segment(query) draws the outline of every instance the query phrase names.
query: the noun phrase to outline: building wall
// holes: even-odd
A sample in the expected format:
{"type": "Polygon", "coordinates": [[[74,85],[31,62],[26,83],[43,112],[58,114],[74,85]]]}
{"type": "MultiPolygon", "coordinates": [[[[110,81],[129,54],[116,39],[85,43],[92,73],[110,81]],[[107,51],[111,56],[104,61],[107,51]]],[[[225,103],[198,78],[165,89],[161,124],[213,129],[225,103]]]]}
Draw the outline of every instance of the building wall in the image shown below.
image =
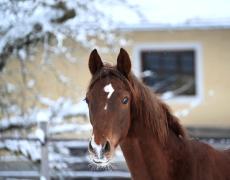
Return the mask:
{"type": "MultiPolygon", "coordinates": [[[[163,44],[166,43],[195,43],[200,44],[201,49],[202,73],[202,82],[203,96],[200,102],[195,107],[191,107],[192,102],[186,103],[176,103],[172,101],[168,101],[174,112],[183,112],[181,119],[182,124],[189,126],[227,127],[230,127],[230,108],[229,104],[230,100],[230,30],[219,30],[200,30],[148,31],[137,31],[127,34],[131,40],[130,46],[126,48],[130,54],[132,61],[134,61],[135,47],[140,44],[145,43],[163,44]]],[[[57,98],[60,96],[72,96],[75,100],[80,99],[85,96],[86,89],[90,79],[90,74],[88,70],[88,58],[90,51],[83,49],[72,42],[68,41],[68,46],[71,47],[72,55],[77,59],[76,63],[71,63],[65,60],[65,57],[57,55],[51,57],[54,63],[54,67],[64,75],[69,77],[71,86],[61,85],[60,84],[54,74],[49,71],[51,69],[41,68],[40,63],[43,59],[43,55],[38,53],[35,58],[35,62],[28,62],[27,65],[35,75],[38,83],[36,84],[39,90],[39,93],[52,98],[57,98]]],[[[14,74],[9,77],[10,81],[15,81],[15,79],[20,79],[20,71],[18,67],[18,62],[12,60],[7,66],[15,71],[14,74]]],[[[116,61],[117,52],[110,54],[101,54],[103,60],[115,63],[116,61]]]]}
{"type": "Polygon", "coordinates": [[[189,103],[185,104],[181,103],[169,102],[175,112],[178,111],[184,111],[185,116],[181,118],[181,122],[186,125],[191,126],[197,126],[226,127],[226,126],[230,127],[230,108],[229,104],[230,98],[230,30],[180,30],[176,31],[146,31],[134,32],[131,34],[134,44],[130,49],[130,53],[135,54],[135,51],[132,50],[138,45],[144,43],[164,44],[173,43],[191,43],[200,44],[201,48],[201,60],[202,62],[201,71],[203,78],[202,82],[203,96],[201,101],[197,106],[193,108],[189,103]],[[187,110],[191,111],[187,115],[187,110]]]}

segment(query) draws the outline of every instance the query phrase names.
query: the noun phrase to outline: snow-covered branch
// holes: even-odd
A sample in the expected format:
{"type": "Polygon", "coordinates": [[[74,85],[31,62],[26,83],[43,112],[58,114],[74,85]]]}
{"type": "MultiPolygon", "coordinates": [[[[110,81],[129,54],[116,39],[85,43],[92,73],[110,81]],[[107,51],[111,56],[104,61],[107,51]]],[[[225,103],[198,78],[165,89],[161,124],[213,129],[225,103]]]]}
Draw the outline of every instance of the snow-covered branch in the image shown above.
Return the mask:
{"type": "MultiPolygon", "coordinates": [[[[0,130],[3,130],[8,129],[14,127],[23,127],[25,128],[30,127],[37,124],[38,122],[45,121],[56,124],[61,123],[66,119],[64,118],[73,117],[77,117],[81,116],[84,117],[88,117],[88,107],[86,103],[82,101],[75,103],[70,99],[67,99],[62,97],[56,100],[53,100],[49,98],[41,97],[40,98],[40,103],[46,106],[46,108],[36,108],[26,112],[24,116],[19,116],[21,115],[0,119],[0,130]]],[[[58,133],[60,131],[56,130],[51,131],[54,133],[58,133]]],[[[81,129],[86,129],[86,127],[81,127],[78,125],[81,129]]],[[[87,126],[88,130],[90,130],[91,129],[87,126]]],[[[73,128],[76,129],[73,125],[73,128]]],[[[58,127],[55,128],[58,129],[58,127]]]]}
{"type": "MultiPolygon", "coordinates": [[[[0,24],[0,70],[4,67],[8,57],[12,54],[16,54],[22,58],[26,58],[26,53],[32,48],[31,44],[35,44],[39,41],[42,40],[45,44],[44,46],[48,47],[45,43],[49,43],[49,38],[56,39],[55,48],[58,48],[60,52],[64,52],[68,49],[64,47],[63,42],[66,38],[71,38],[84,47],[91,48],[97,46],[97,40],[100,40],[104,42],[108,45],[113,45],[116,40],[116,42],[121,41],[115,38],[116,36],[114,30],[117,24],[112,18],[110,14],[105,10],[115,3],[111,1],[109,3],[105,0],[87,0],[83,1],[79,0],[74,1],[60,0],[40,0],[14,1],[0,0],[0,15],[2,17],[0,24]]],[[[127,10],[133,9],[137,14],[138,12],[135,6],[131,5],[125,1],[117,1],[115,6],[121,6],[127,8],[127,10]]]]}
{"type": "Polygon", "coordinates": [[[40,96],[36,79],[31,69],[27,67],[26,61],[31,60],[32,64],[32,57],[38,52],[37,47],[44,47],[39,49],[39,53],[43,54],[41,64],[49,68],[55,76],[58,82],[62,83],[70,88],[71,81],[60,70],[53,66],[52,61],[49,54],[64,55],[65,59],[72,63],[76,62],[76,58],[71,55],[71,48],[67,46],[66,40],[70,39],[74,41],[82,47],[90,49],[97,47],[103,51],[107,51],[116,45],[120,44],[124,45],[127,41],[118,31],[114,31],[119,23],[108,10],[112,7],[122,7],[123,10],[132,11],[139,15],[141,14],[136,6],[125,0],[114,1],[110,0],[77,0],[73,1],[63,0],[34,0],[20,1],[14,0],[10,1],[6,0],[0,0],[0,16],[3,17],[0,22],[0,100],[0,117],[7,117],[11,115],[11,107],[18,107],[16,113],[24,116],[28,108],[26,104],[28,100],[28,92],[34,96],[28,101],[33,102],[33,107],[36,107],[36,97],[40,96]],[[19,60],[20,70],[20,74],[22,81],[9,83],[6,77],[11,76],[12,72],[6,67],[10,56],[14,56],[14,60],[19,60]]]}
{"type": "MultiPolygon", "coordinates": [[[[65,87],[74,89],[78,88],[75,83],[73,87],[71,80],[56,67],[52,63],[50,54],[61,55],[70,63],[75,63],[76,59],[71,55],[71,49],[66,42],[73,41],[81,47],[89,49],[96,48],[103,52],[113,51],[116,45],[125,45],[127,42],[123,35],[116,30],[116,26],[121,22],[116,20],[110,12],[111,7],[122,7],[123,10],[132,11],[140,16],[138,9],[134,4],[130,4],[127,0],[119,0],[117,1],[107,0],[28,0],[24,1],[12,0],[0,0],[0,17],[2,17],[0,23],[0,128],[1,134],[7,133],[12,135],[12,131],[17,135],[18,130],[23,131],[24,137],[30,137],[39,138],[42,142],[45,136],[37,124],[41,121],[48,121],[52,128],[49,133],[54,134],[73,131],[90,131],[90,125],[72,122],[62,122],[70,117],[88,116],[88,108],[84,102],[75,103],[69,96],[65,98],[61,97],[55,100],[43,97],[39,90],[39,83],[38,79],[28,64],[35,64],[32,57],[38,53],[42,55],[39,67],[46,67],[46,70],[53,73],[58,83],[65,84],[65,87]],[[12,60],[18,60],[19,67],[16,72],[7,67],[10,58],[12,60]],[[14,72],[20,80],[16,78],[11,81],[9,79],[14,72]]],[[[26,156],[34,153],[29,153],[30,149],[25,150],[29,146],[36,149],[34,144],[30,145],[27,141],[20,144],[9,142],[4,143],[4,147],[12,151],[20,151],[26,156]],[[24,145],[24,150],[19,150],[24,145]]]]}

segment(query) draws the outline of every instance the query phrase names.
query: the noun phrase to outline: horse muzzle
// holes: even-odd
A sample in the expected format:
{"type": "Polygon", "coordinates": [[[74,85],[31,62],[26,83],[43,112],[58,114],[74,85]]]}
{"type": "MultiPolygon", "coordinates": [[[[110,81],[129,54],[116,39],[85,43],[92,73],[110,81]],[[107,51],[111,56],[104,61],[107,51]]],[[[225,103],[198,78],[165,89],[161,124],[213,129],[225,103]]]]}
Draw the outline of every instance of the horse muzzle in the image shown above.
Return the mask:
{"type": "Polygon", "coordinates": [[[108,164],[110,160],[110,158],[108,157],[111,151],[111,146],[109,142],[110,141],[106,141],[105,143],[101,145],[101,144],[98,145],[94,140],[94,138],[92,138],[89,143],[88,151],[89,149],[91,159],[93,162],[94,163],[99,165],[108,164]]]}

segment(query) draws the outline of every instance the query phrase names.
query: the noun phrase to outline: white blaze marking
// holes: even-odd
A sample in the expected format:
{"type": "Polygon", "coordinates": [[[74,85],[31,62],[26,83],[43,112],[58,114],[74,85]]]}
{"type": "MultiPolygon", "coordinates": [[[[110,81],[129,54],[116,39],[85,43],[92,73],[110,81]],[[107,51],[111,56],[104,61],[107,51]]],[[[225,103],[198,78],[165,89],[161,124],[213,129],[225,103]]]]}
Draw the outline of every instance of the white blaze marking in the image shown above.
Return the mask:
{"type": "Polygon", "coordinates": [[[91,146],[92,144],[93,149],[97,150],[96,151],[97,156],[100,157],[101,149],[102,149],[102,145],[97,145],[94,138],[94,135],[92,135],[91,146]]]}
{"type": "Polygon", "coordinates": [[[107,99],[109,99],[110,98],[114,91],[114,90],[111,83],[109,84],[104,87],[104,90],[107,94],[108,92],[107,99]]]}
{"type": "MultiPolygon", "coordinates": [[[[107,94],[108,92],[107,99],[109,99],[111,97],[114,91],[114,90],[111,83],[110,83],[104,87],[104,90],[107,94]]],[[[106,103],[104,107],[104,110],[107,110],[108,104],[106,103]]]]}
{"type": "Polygon", "coordinates": [[[93,133],[91,141],[91,145],[95,151],[95,154],[97,154],[93,157],[94,161],[93,159],[94,163],[96,159],[97,162],[100,162],[100,166],[107,166],[109,160],[108,160],[106,156],[104,156],[102,152],[102,147],[103,149],[102,145],[98,145],[95,141],[94,135],[93,133]]]}
{"type": "Polygon", "coordinates": [[[104,108],[104,110],[107,110],[107,102],[104,108]]]}

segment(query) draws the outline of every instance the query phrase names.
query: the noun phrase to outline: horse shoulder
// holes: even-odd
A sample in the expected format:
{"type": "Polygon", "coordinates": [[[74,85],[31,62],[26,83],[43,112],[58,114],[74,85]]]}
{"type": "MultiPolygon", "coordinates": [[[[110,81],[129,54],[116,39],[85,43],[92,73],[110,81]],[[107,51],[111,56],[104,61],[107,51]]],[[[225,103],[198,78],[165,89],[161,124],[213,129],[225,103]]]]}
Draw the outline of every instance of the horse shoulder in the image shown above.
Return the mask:
{"type": "Polygon", "coordinates": [[[226,152],[218,150],[214,148],[208,144],[194,140],[190,140],[189,144],[191,151],[193,159],[193,164],[195,168],[196,179],[209,179],[207,180],[214,179],[225,179],[225,177],[230,177],[230,152],[229,155],[226,152]]]}

